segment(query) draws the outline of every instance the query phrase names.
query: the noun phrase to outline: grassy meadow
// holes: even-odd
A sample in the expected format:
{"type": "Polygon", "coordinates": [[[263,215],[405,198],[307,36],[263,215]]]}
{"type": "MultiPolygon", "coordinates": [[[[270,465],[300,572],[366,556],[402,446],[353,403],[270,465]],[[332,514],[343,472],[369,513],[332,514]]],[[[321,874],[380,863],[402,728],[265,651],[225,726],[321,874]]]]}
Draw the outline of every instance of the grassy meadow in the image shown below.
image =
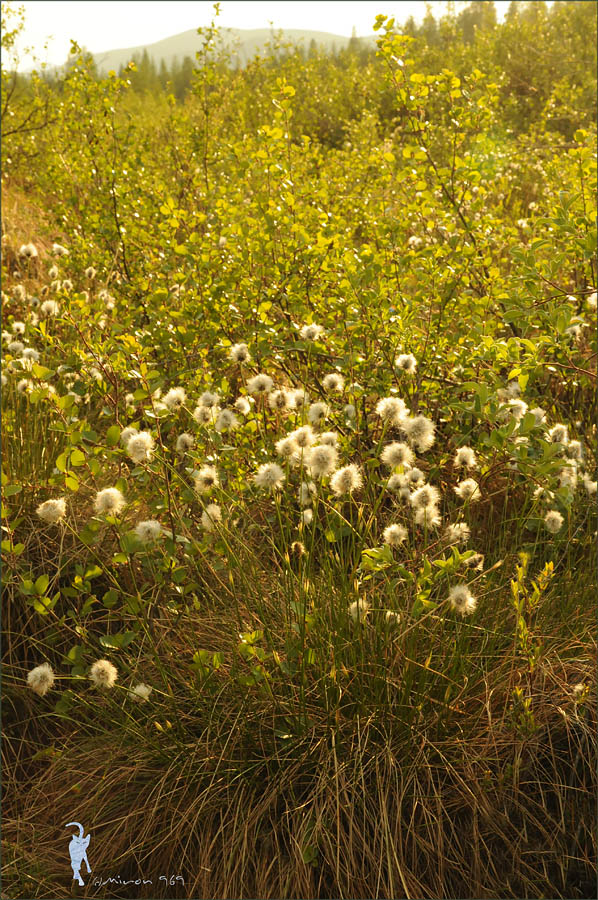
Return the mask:
{"type": "Polygon", "coordinates": [[[201,32],[204,42],[185,96],[144,85],[138,66],[102,77],[76,43],[64,72],[15,77],[9,66],[20,14],[3,3],[2,136],[2,274],[3,898],[591,898],[596,891],[596,3],[521,3],[501,25],[488,19],[490,2],[408,30],[379,15],[377,51],[352,46],[335,56],[282,48],[237,69],[218,51],[217,23],[201,32]],[[66,822],[79,822],[91,836],[83,888],[71,877],[66,822]]]}

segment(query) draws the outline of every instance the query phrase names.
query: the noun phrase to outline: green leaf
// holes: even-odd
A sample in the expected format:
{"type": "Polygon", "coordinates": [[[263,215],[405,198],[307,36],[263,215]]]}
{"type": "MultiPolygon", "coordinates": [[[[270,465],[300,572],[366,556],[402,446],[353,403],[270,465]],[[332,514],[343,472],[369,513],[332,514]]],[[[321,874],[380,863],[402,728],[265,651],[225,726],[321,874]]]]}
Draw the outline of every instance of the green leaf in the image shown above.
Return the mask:
{"type": "Polygon", "coordinates": [[[73,449],[70,456],[70,465],[77,467],[84,465],[86,459],[85,455],[81,450],[77,449],[73,449]]]}
{"type": "Polygon", "coordinates": [[[112,447],[119,443],[120,435],[120,428],[116,425],[112,425],[108,430],[106,434],[106,442],[109,447],[112,447]]]}

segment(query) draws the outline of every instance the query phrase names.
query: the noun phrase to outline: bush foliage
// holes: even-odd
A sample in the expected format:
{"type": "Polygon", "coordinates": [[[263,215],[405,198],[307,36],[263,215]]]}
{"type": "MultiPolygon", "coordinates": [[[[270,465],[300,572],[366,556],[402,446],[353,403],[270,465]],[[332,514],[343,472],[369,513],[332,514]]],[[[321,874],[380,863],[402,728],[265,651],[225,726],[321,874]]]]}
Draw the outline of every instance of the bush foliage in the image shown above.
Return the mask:
{"type": "MultiPolygon", "coordinates": [[[[595,3],[516,3],[501,26],[482,2],[417,28],[378,15],[375,53],[354,44],[336,56],[287,50],[235,68],[218,48],[217,25],[205,29],[187,92],[137,81],[135,68],[101,77],[76,43],[61,75],[2,73],[3,187],[2,533],[4,609],[5,876],[7,897],[70,897],[64,822],[77,819],[90,831],[93,874],[153,878],[135,897],[591,897],[595,886],[595,643],[594,572],[596,271],[595,3]]],[[[4,8],[3,47],[8,59],[20,26],[18,14],[4,8]]],[[[102,896],[131,897],[131,888],[111,882],[102,896]]]]}

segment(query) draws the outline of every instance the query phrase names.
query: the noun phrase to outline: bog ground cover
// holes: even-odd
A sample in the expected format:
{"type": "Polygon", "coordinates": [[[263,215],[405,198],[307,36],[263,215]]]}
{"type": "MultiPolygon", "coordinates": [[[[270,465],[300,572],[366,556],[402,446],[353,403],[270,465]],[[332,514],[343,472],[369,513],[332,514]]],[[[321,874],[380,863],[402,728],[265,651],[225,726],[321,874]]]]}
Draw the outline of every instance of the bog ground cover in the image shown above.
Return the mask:
{"type": "MultiPolygon", "coordinates": [[[[470,4],[481,18],[470,35],[465,15],[409,31],[379,15],[377,50],[348,49],[336,57],[278,49],[238,70],[219,52],[217,27],[207,29],[186,96],[145,88],[135,67],[101,78],[76,43],[64,73],[18,78],[3,68],[2,367],[4,892],[7,897],[71,897],[64,825],[74,819],[91,832],[92,872],[114,880],[84,895],[112,897],[592,897],[595,891],[595,733],[596,257],[595,3],[520,4],[502,26],[483,18],[492,4],[470,4]]],[[[20,18],[6,7],[2,42],[9,55],[20,18]]]]}

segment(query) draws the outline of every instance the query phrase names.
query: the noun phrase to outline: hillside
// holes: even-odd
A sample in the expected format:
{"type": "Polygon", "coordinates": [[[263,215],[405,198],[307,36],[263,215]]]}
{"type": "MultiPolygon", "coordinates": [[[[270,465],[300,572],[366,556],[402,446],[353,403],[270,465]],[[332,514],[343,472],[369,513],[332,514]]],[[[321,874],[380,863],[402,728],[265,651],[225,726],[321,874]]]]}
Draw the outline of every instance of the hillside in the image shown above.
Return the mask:
{"type": "MultiPolygon", "coordinates": [[[[312,40],[321,48],[329,50],[333,48],[341,49],[349,43],[350,38],[326,32],[292,29],[282,32],[263,28],[250,30],[238,29],[222,29],[221,33],[223,45],[234,48],[240,62],[244,64],[269,43],[278,42],[280,34],[284,42],[289,41],[296,45],[303,44],[307,50],[312,40]]],[[[94,54],[95,61],[100,71],[117,70],[135,57],[140,57],[146,49],[149,56],[159,67],[162,59],[169,66],[174,58],[181,60],[186,56],[193,57],[200,48],[203,40],[195,28],[151,44],[112,50],[94,54]]],[[[371,36],[358,39],[373,45],[375,38],[371,36]]]]}

